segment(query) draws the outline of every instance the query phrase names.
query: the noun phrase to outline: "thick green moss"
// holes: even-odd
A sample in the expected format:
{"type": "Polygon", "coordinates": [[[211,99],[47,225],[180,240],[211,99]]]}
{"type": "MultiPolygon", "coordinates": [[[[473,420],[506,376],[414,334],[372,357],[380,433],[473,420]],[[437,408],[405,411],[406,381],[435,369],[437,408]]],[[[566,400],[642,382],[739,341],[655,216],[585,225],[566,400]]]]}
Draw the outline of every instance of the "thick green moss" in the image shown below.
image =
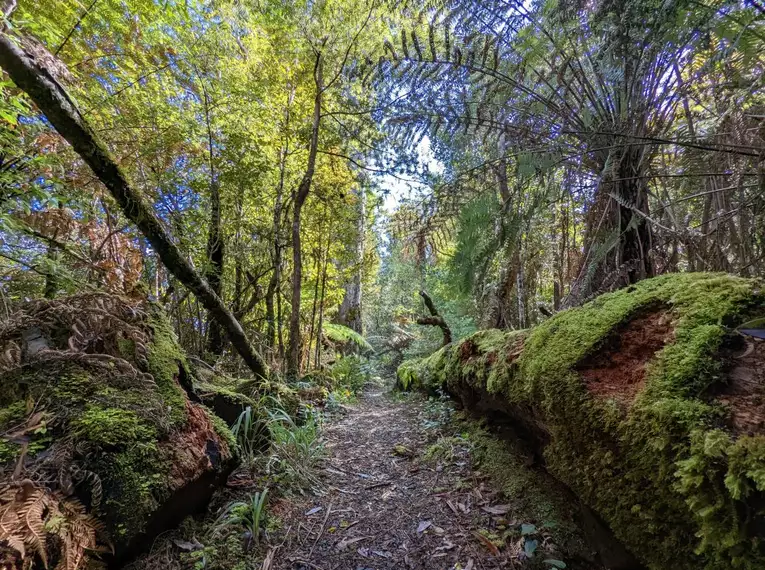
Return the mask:
{"type": "Polygon", "coordinates": [[[175,334],[169,322],[158,307],[151,306],[152,316],[150,323],[153,333],[152,341],[147,351],[148,372],[152,375],[169,413],[171,426],[176,427],[183,425],[186,419],[185,410],[186,396],[183,389],[179,383],[179,376],[184,374],[187,378],[191,377],[186,357],[179,345],[175,334]]]}
{"type": "Polygon", "coordinates": [[[88,406],[82,414],[71,422],[70,427],[75,438],[104,446],[118,446],[126,444],[130,445],[139,442],[155,441],[157,437],[157,431],[154,427],[143,422],[134,411],[120,408],[102,408],[94,406],[88,406]]]}
{"type": "Polygon", "coordinates": [[[120,453],[101,457],[95,462],[94,467],[106,480],[103,512],[112,513],[110,518],[112,523],[111,528],[114,540],[120,544],[141,533],[148,518],[169,494],[167,478],[171,463],[163,460],[163,455],[155,442],[136,442],[120,453]]]}
{"type": "Polygon", "coordinates": [[[442,387],[457,395],[468,387],[498,397],[511,408],[531,410],[549,432],[544,454],[548,468],[608,521],[617,536],[651,568],[706,569],[741,568],[752,570],[765,567],[765,542],[757,529],[765,526],[765,436],[737,438],[725,428],[725,410],[706,394],[720,378],[721,362],[719,350],[731,327],[763,313],[765,301],[759,282],[716,274],[681,274],[658,277],[600,297],[583,307],[562,312],[528,332],[485,331],[440,350],[428,358],[402,364],[398,372],[399,386],[434,390],[442,387]],[[603,346],[608,338],[634,317],[649,310],[668,310],[673,317],[674,339],[655,355],[647,370],[645,385],[628,409],[610,399],[591,396],[575,367],[603,346]]]}

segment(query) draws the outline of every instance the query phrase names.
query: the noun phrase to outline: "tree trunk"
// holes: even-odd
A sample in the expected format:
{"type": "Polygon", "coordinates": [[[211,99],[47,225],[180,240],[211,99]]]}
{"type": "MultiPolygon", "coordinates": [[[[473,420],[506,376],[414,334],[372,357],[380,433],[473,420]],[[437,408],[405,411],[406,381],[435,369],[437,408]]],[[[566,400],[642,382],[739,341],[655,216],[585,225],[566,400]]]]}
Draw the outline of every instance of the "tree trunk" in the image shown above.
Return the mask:
{"type": "Polygon", "coordinates": [[[288,375],[297,376],[299,372],[301,342],[300,321],[301,288],[302,284],[301,218],[302,207],[309,194],[314,173],[318,146],[323,86],[322,71],[323,63],[321,53],[317,53],[314,68],[315,95],[314,100],[314,109],[307,167],[303,177],[294,195],[292,231],[293,263],[292,290],[289,346],[287,367],[288,375]]]}
{"type": "Polygon", "coordinates": [[[295,87],[290,87],[287,99],[287,105],[284,112],[284,142],[280,150],[279,179],[274,205],[274,211],[272,227],[273,237],[273,259],[274,269],[270,279],[266,295],[267,340],[272,348],[277,346],[277,329],[278,331],[278,351],[280,358],[283,358],[284,352],[281,318],[281,304],[280,289],[282,265],[282,253],[281,230],[283,206],[283,197],[286,162],[290,147],[289,130],[291,114],[291,107],[295,94],[295,87]],[[275,315],[275,299],[278,310],[275,315]]]}
{"type": "Polygon", "coordinates": [[[329,255],[329,250],[331,243],[331,239],[328,239],[327,246],[322,272],[322,276],[319,309],[319,313],[316,344],[315,365],[317,368],[321,368],[321,344],[323,324],[324,314],[324,306],[329,255]]]}
{"type": "Polygon", "coordinates": [[[620,198],[619,209],[619,218],[620,240],[618,256],[619,267],[625,267],[624,285],[633,284],[654,274],[653,266],[649,254],[652,244],[651,230],[647,220],[642,214],[648,215],[649,211],[648,202],[648,194],[642,169],[635,164],[643,160],[634,156],[637,151],[630,149],[625,149],[624,166],[618,170],[619,181],[616,186],[617,191],[620,198]]]}
{"type": "Polygon", "coordinates": [[[418,293],[422,298],[431,316],[429,317],[419,317],[416,322],[421,325],[437,326],[442,329],[443,339],[443,346],[449,345],[452,341],[452,335],[449,327],[444,318],[440,316],[430,296],[423,290],[418,293]]]}
{"type": "Polygon", "coordinates": [[[595,204],[587,222],[583,260],[568,303],[576,305],[599,293],[625,286],[654,275],[654,270],[650,255],[652,244],[652,233],[647,218],[649,212],[644,153],[651,152],[644,147],[626,146],[611,154],[605,161],[606,165],[618,160],[616,165],[611,167],[605,166],[602,173],[595,204]],[[594,258],[599,247],[606,244],[613,232],[619,232],[616,244],[598,259],[594,258]]]}
{"type": "Polygon", "coordinates": [[[44,297],[47,299],[53,299],[55,298],[59,288],[59,280],[56,273],[57,269],[56,267],[60,257],[60,251],[53,243],[49,243],[47,250],[47,254],[49,265],[46,270],[44,292],[44,297]]]}
{"type": "Polygon", "coordinates": [[[346,284],[344,297],[338,312],[337,322],[354,330],[363,335],[362,306],[362,275],[365,244],[364,239],[365,231],[365,191],[360,188],[357,192],[358,204],[355,247],[354,272],[352,279],[346,284]]]}
{"type": "Polygon", "coordinates": [[[315,275],[314,294],[308,339],[307,356],[306,368],[310,370],[311,362],[311,348],[313,336],[315,329],[315,323],[319,292],[321,263],[323,251],[320,240],[319,246],[315,251],[316,251],[314,269],[315,267],[315,275]]]}
{"type": "Polygon", "coordinates": [[[182,254],[165,229],[153,210],[129,184],[123,172],[81,114],[72,100],[61,86],[27,54],[13,43],[5,34],[0,34],[0,64],[17,86],[28,94],[56,129],[71,145],[111,193],[127,218],[136,225],[160,257],[167,269],[197,297],[214,316],[217,322],[224,326],[235,348],[255,375],[262,377],[267,376],[267,369],[261,357],[250,344],[240,324],[227,309],[221,300],[206,281],[182,254]]]}

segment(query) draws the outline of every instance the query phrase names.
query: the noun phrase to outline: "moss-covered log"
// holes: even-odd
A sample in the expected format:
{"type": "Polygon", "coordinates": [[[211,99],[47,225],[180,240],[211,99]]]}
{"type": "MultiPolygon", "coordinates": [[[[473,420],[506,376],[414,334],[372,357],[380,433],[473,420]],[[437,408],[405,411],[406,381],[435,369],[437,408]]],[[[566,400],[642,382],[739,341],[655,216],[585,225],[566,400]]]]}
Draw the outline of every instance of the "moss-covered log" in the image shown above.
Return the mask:
{"type": "Polygon", "coordinates": [[[113,549],[118,559],[150,544],[150,539],[192,512],[206,506],[216,482],[223,482],[233,466],[236,445],[225,423],[189,397],[192,383],[186,358],[161,310],[149,303],[103,294],[92,294],[22,305],[0,325],[0,504],[0,560],[10,568],[20,567],[25,556],[75,569],[78,558],[94,548],[113,549]]]}
{"type": "Polygon", "coordinates": [[[620,540],[650,569],[760,569],[765,567],[765,343],[737,331],[736,326],[765,314],[765,293],[760,282],[716,274],[681,274],[658,277],[600,297],[580,308],[567,310],[529,331],[483,331],[445,347],[425,359],[404,362],[398,370],[399,387],[434,391],[444,389],[470,409],[508,416],[537,444],[548,470],[568,486],[606,521],[620,540]]]}

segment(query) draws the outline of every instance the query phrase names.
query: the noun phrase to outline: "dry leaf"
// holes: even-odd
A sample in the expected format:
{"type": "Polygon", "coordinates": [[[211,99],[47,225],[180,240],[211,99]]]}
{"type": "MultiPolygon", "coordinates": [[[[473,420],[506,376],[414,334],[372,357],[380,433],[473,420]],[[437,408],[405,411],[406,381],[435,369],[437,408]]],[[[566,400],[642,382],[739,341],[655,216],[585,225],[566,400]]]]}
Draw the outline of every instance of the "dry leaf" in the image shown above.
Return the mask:
{"type": "Polygon", "coordinates": [[[493,544],[488,538],[477,532],[473,532],[474,536],[495,556],[499,556],[499,550],[496,545],[493,544]]]}
{"type": "Polygon", "coordinates": [[[509,505],[496,505],[494,506],[482,507],[482,510],[490,514],[501,515],[506,514],[510,510],[511,506],[509,505]]]}
{"type": "Polygon", "coordinates": [[[205,547],[195,539],[191,540],[193,541],[173,540],[173,543],[180,549],[187,552],[191,552],[202,549],[205,547]]]}
{"type": "Polygon", "coordinates": [[[346,549],[349,546],[356,543],[369,538],[373,538],[370,536],[360,536],[362,537],[348,538],[342,540],[337,543],[336,548],[341,551],[346,549]]]}
{"type": "Polygon", "coordinates": [[[457,509],[453,502],[452,501],[447,499],[446,501],[447,505],[455,514],[459,514],[457,509]]]}

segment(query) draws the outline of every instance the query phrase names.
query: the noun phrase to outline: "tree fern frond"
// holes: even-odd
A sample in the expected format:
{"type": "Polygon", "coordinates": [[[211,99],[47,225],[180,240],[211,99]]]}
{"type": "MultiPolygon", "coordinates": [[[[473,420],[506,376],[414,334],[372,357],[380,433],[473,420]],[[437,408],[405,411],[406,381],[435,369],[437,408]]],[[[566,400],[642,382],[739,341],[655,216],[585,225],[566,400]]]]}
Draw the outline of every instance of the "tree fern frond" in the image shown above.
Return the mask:
{"type": "Polygon", "coordinates": [[[362,335],[350,328],[339,324],[331,323],[325,323],[323,326],[323,333],[332,341],[346,344],[351,343],[363,350],[368,351],[374,351],[373,347],[366,341],[362,335]]]}

